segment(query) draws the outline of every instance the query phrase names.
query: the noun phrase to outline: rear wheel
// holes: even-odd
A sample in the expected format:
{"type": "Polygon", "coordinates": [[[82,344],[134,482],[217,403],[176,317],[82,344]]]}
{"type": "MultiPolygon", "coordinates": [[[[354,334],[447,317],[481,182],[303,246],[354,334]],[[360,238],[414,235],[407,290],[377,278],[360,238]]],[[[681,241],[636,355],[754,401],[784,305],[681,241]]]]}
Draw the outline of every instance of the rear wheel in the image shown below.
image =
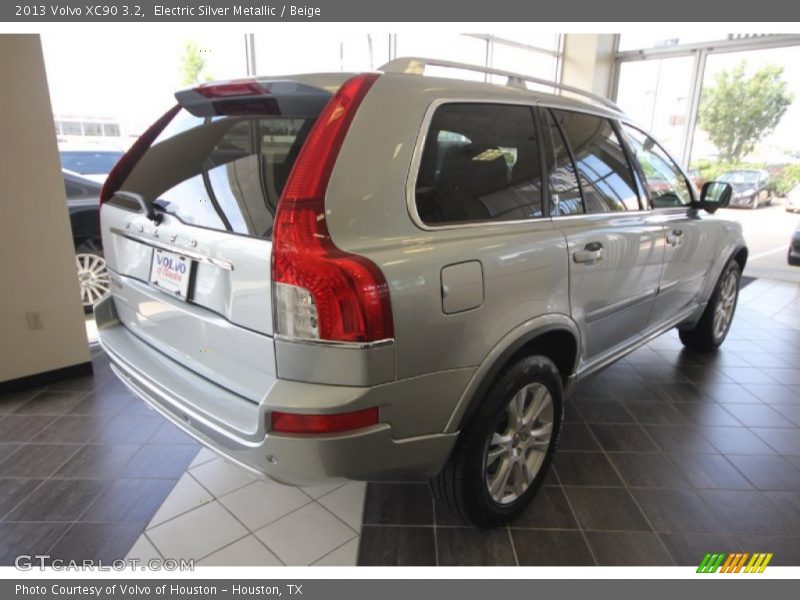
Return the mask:
{"type": "Polygon", "coordinates": [[[83,307],[85,312],[91,312],[94,305],[110,291],[110,282],[107,267],[102,248],[97,240],[89,239],[80,243],[76,248],[75,258],[83,307]]]}
{"type": "Polygon", "coordinates": [[[465,522],[481,527],[492,527],[505,523],[520,513],[535,495],[547,473],[560,431],[563,407],[563,389],[560,374],[552,361],[542,355],[522,358],[504,371],[490,389],[481,406],[462,432],[452,455],[442,472],[431,481],[431,488],[439,503],[465,522]]]}
{"type": "Polygon", "coordinates": [[[737,304],[741,269],[736,261],[731,260],[723,270],[710,300],[701,318],[692,330],[679,330],[679,335],[683,344],[690,349],[705,352],[714,350],[720,346],[726,337],[731,325],[737,304]]]}

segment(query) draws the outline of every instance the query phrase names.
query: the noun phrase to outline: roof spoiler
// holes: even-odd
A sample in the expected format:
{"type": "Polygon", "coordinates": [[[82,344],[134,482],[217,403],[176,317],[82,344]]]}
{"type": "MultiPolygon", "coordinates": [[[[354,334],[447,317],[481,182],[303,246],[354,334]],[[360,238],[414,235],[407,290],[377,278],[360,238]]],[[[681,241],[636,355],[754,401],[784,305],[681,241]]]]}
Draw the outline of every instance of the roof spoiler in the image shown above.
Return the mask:
{"type": "Polygon", "coordinates": [[[328,90],[289,80],[269,80],[250,78],[234,80],[210,82],[176,92],[175,96],[180,106],[199,118],[222,115],[251,114],[277,115],[289,117],[316,116],[321,111],[332,95],[328,90]]]}

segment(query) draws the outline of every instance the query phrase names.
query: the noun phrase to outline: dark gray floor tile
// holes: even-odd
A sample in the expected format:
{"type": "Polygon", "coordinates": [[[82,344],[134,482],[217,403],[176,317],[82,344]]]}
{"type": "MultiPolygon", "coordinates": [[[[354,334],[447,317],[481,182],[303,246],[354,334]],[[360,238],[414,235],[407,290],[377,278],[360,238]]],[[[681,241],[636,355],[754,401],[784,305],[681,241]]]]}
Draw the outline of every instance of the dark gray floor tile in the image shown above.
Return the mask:
{"type": "Polygon", "coordinates": [[[86,375],[57,382],[47,385],[46,390],[54,392],[86,392],[90,391],[96,387],[99,381],[92,375],[86,375]]]}
{"type": "Polygon", "coordinates": [[[775,506],[788,518],[797,525],[800,526],[800,493],[796,492],[769,492],[765,494],[771,503],[775,506]]]}
{"type": "Polygon", "coordinates": [[[113,416],[119,414],[125,407],[134,402],[141,402],[136,399],[127,391],[108,391],[102,388],[95,390],[73,407],[68,414],[79,415],[106,416],[113,416]]]}
{"type": "Polygon", "coordinates": [[[558,452],[555,456],[555,466],[559,480],[564,485],[613,486],[621,486],[622,483],[605,455],[601,453],[585,452],[558,452]]]}
{"type": "Polygon", "coordinates": [[[595,564],[590,550],[583,535],[577,531],[533,530],[529,529],[512,529],[511,534],[518,562],[522,566],[586,566],[595,564]]]}
{"type": "Polygon", "coordinates": [[[604,383],[595,377],[591,377],[586,381],[572,387],[569,393],[569,399],[576,402],[614,401],[614,398],[604,383]]]}
{"type": "Polygon", "coordinates": [[[798,526],[771,504],[767,496],[760,492],[748,491],[700,490],[699,494],[731,533],[773,534],[792,534],[799,533],[798,526]]]}
{"type": "Polygon", "coordinates": [[[658,534],[677,565],[682,566],[691,566],[696,567],[700,565],[706,553],[720,552],[725,553],[739,551],[738,545],[731,535],[725,534],[676,533],[658,534]]]}
{"type": "Polygon", "coordinates": [[[626,530],[651,531],[651,528],[627,490],[623,488],[566,487],[565,491],[583,529],[596,530],[626,530]]]}
{"type": "Polygon", "coordinates": [[[512,521],[510,527],[516,527],[547,529],[574,529],[578,527],[562,488],[558,487],[541,487],[537,493],[521,515],[512,521]]]}
{"type": "Polygon", "coordinates": [[[720,370],[734,382],[742,384],[764,384],[777,383],[777,381],[766,373],[761,369],[749,367],[722,367],[720,370]]]}
{"type": "Polygon", "coordinates": [[[750,454],[760,454],[764,455],[775,454],[773,450],[750,430],[739,427],[708,427],[704,429],[704,435],[720,452],[727,455],[750,454]]]}
{"type": "Polygon", "coordinates": [[[663,452],[668,453],[707,454],[714,454],[718,453],[717,449],[703,436],[701,427],[695,426],[664,426],[650,425],[643,428],[663,452]]]}
{"type": "Polygon", "coordinates": [[[79,478],[108,479],[120,476],[123,469],[141,446],[130,444],[106,445],[91,444],[81,447],[53,476],[60,478],[79,478]]]}
{"type": "Polygon", "coordinates": [[[429,488],[426,484],[411,483],[394,483],[372,482],[367,485],[363,523],[368,524],[399,525],[433,525],[433,503],[429,488]]]}
{"type": "Polygon", "coordinates": [[[577,409],[574,402],[570,399],[567,399],[564,405],[564,423],[569,423],[573,422],[582,423],[584,422],[584,418],[577,409]]]}
{"type": "Polygon", "coordinates": [[[0,419],[0,441],[7,443],[16,442],[26,442],[55,419],[53,416],[17,415],[11,414],[0,419]]]}
{"type": "Polygon", "coordinates": [[[794,368],[763,368],[762,371],[779,383],[786,385],[800,385],[800,369],[794,368]]]}
{"type": "Polygon", "coordinates": [[[515,566],[514,552],[508,530],[504,527],[489,530],[470,527],[437,528],[435,532],[439,566],[515,566]]]}
{"type": "Polygon", "coordinates": [[[9,394],[0,395],[0,416],[14,412],[18,408],[30,400],[36,395],[40,393],[43,390],[38,388],[31,390],[26,390],[9,394]]]}
{"type": "Polygon", "coordinates": [[[744,552],[755,553],[774,553],[769,565],[773,566],[792,566],[796,567],[800,566],[800,536],[776,536],[754,535],[739,535],[736,540],[744,552]]]}
{"type": "Polygon", "coordinates": [[[601,449],[597,441],[587,425],[580,423],[565,423],[562,430],[558,445],[559,451],[600,451],[601,449]]]}
{"type": "Polygon", "coordinates": [[[198,442],[193,438],[182,431],[177,427],[168,422],[164,422],[150,439],[148,443],[155,444],[197,444],[198,442]]]}
{"type": "Polygon", "coordinates": [[[772,408],[795,425],[795,426],[800,427],[800,404],[789,405],[773,404],[772,408]]]}
{"type": "Polygon", "coordinates": [[[608,456],[628,487],[680,488],[689,488],[689,483],[671,463],[662,454],[654,454],[616,453],[608,456]]]}
{"type": "Polygon", "coordinates": [[[19,451],[0,464],[0,477],[19,477],[46,478],[50,476],[73,455],[77,452],[80,446],[61,444],[34,444],[30,443],[24,445],[19,451]]]}
{"type": "Polygon", "coordinates": [[[591,424],[598,423],[634,423],[633,417],[628,413],[620,402],[612,401],[593,401],[591,402],[576,402],[576,406],[586,422],[591,424]]]}
{"type": "Polygon", "coordinates": [[[66,523],[45,522],[47,523],[0,523],[0,566],[13,566],[15,558],[21,554],[44,555],[53,544],[62,536],[70,525],[66,523]]]}
{"type": "Polygon", "coordinates": [[[72,560],[79,560],[88,559],[101,560],[107,563],[124,558],[144,529],[144,523],[75,523],[70,528],[49,552],[53,559],[72,560]]]}
{"type": "Polygon", "coordinates": [[[86,396],[86,392],[57,392],[45,390],[17,408],[13,414],[18,415],[60,415],[65,413],[71,409],[86,396]]]}
{"type": "Polygon", "coordinates": [[[602,448],[608,452],[620,452],[624,451],[639,452],[657,451],[656,447],[647,435],[640,425],[632,424],[625,425],[615,424],[592,424],[591,430],[599,441],[602,448]]]}
{"type": "Polygon", "coordinates": [[[147,524],[159,508],[174,486],[174,481],[166,479],[118,479],[110,483],[89,507],[87,511],[80,517],[80,521],[89,522],[139,522],[147,524]]]}
{"type": "Polygon", "coordinates": [[[622,362],[631,364],[632,365],[664,365],[665,361],[664,357],[654,350],[646,347],[635,351],[625,357],[622,362]]]}
{"type": "Polygon", "coordinates": [[[657,566],[670,566],[675,563],[655,533],[643,532],[587,532],[586,536],[598,563],[605,566],[642,566],[646,565],[657,566]]]}
{"type": "Polygon", "coordinates": [[[80,515],[101,492],[106,483],[100,480],[77,480],[51,479],[43,483],[30,494],[26,500],[6,516],[6,521],[75,521],[80,515]]]}
{"type": "Polygon", "coordinates": [[[800,429],[795,428],[791,429],[773,428],[757,428],[753,427],[751,431],[776,451],[783,455],[800,455],[800,429]]]}
{"type": "Polygon", "coordinates": [[[641,509],[647,517],[656,532],[720,533],[724,533],[725,529],[696,492],[688,490],[654,489],[637,489],[632,491],[641,509]]]}
{"type": "Polygon", "coordinates": [[[672,425],[679,425],[688,424],[689,420],[683,413],[679,411],[667,402],[635,402],[633,403],[625,403],[625,407],[633,416],[636,421],[641,424],[672,425]]]}
{"type": "Polygon", "coordinates": [[[364,525],[361,532],[357,564],[361,566],[432,566],[436,564],[434,527],[395,527],[364,525]]]}
{"type": "Polygon", "coordinates": [[[637,376],[637,378],[608,380],[607,386],[609,393],[609,397],[607,400],[615,401],[638,402],[646,402],[665,401],[658,388],[651,382],[643,380],[637,376]]]}
{"type": "Polygon", "coordinates": [[[640,377],[644,380],[652,383],[665,382],[686,382],[690,380],[684,375],[687,368],[680,369],[672,365],[636,365],[635,368],[640,377]]]}
{"type": "Polygon", "coordinates": [[[22,447],[22,444],[18,443],[0,443],[0,463],[13,454],[18,451],[18,449],[22,447]]]}
{"type": "Polygon", "coordinates": [[[148,444],[141,447],[121,472],[120,477],[131,478],[154,478],[177,479],[182,475],[194,459],[199,450],[199,445],[161,444],[148,444]]]}
{"type": "Polygon", "coordinates": [[[732,460],[735,466],[758,490],[793,491],[800,491],[800,471],[782,456],[737,456],[732,460]]]}
{"type": "Polygon", "coordinates": [[[689,482],[692,487],[699,489],[749,490],[753,487],[742,474],[722,455],[700,454],[694,455],[684,454],[669,456],[674,466],[689,482]]]}
{"type": "Polygon", "coordinates": [[[108,421],[108,417],[97,417],[81,415],[66,415],[57,418],[48,426],[33,437],[31,442],[48,443],[86,443],[98,434],[108,421]]]}
{"type": "Polygon", "coordinates": [[[17,478],[13,479],[0,479],[0,520],[31,493],[37,487],[42,483],[42,479],[30,479],[17,478]]]}
{"type": "Polygon", "coordinates": [[[673,406],[685,416],[690,424],[706,427],[729,427],[744,426],[720,404],[710,402],[701,403],[693,402],[685,402],[683,403],[674,403],[673,406]]]}
{"type": "Polygon", "coordinates": [[[727,410],[742,423],[749,427],[773,427],[782,428],[787,427],[792,428],[794,425],[769,406],[762,404],[737,404],[725,406],[727,410]]]}
{"type": "Polygon", "coordinates": [[[709,398],[705,390],[693,383],[669,382],[665,382],[657,385],[660,394],[669,402],[699,402],[708,401],[709,398]]]}
{"type": "Polygon", "coordinates": [[[759,397],[757,397],[740,384],[736,383],[725,383],[707,386],[704,390],[711,399],[716,402],[724,405],[746,403],[744,404],[760,403],[759,397]]]}
{"type": "Polygon", "coordinates": [[[454,514],[448,509],[434,500],[434,512],[435,524],[438,526],[466,526],[467,524],[458,516],[454,514]]]}
{"type": "Polygon", "coordinates": [[[754,385],[744,385],[746,389],[764,403],[769,405],[782,404],[800,404],[800,386],[789,386],[778,384],[758,384],[754,385]]]}
{"type": "Polygon", "coordinates": [[[100,444],[137,444],[146,443],[149,439],[164,422],[163,418],[156,415],[148,416],[118,415],[111,418],[91,441],[100,444]]]}

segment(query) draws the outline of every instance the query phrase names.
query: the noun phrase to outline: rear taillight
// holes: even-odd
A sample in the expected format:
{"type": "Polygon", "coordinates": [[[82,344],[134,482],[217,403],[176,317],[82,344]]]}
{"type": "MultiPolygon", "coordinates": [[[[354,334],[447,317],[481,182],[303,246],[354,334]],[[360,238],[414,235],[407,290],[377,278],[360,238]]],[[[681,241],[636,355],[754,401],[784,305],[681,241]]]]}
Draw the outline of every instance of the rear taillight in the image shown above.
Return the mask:
{"type": "Polygon", "coordinates": [[[358,429],[377,424],[379,419],[379,411],[377,407],[352,412],[322,415],[276,412],[271,412],[271,430],[278,433],[311,434],[320,434],[341,432],[358,429]]]}
{"type": "Polygon", "coordinates": [[[394,332],[388,286],[379,268],[366,258],[343,251],[334,245],[326,225],[324,199],[329,179],[347,131],[362,100],[377,78],[378,74],[364,74],[352,78],[343,84],[322,111],[301,150],[284,188],[275,220],[273,232],[273,261],[272,268],[275,291],[276,332],[286,336],[348,342],[367,342],[391,338],[394,332]]]}
{"type": "Polygon", "coordinates": [[[159,135],[180,110],[180,106],[176,105],[163,115],[142,134],[111,170],[101,190],[100,199],[101,204],[109,200],[120,188],[134,167],[159,135]]]}

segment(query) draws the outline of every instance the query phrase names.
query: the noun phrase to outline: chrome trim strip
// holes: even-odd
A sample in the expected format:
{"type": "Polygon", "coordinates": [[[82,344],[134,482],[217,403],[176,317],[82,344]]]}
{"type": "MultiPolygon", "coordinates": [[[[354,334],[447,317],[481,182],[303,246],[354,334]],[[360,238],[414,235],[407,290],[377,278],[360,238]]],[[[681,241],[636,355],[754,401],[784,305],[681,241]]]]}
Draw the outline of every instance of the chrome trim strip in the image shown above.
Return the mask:
{"type": "Polygon", "coordinates": [[[199,262],[207,263],[226,270],[234,271],[234,264],[226,260],[210,257],[179,246],[170,245],[162,242],[156,242],[145,237],[125,232],[117,228],[110,228],[111,233],[151,247],[181,254],[199,262]]]}
{"type": "Polygon", "coordinates": [[[340,348],[346,349],[363,350],[392,346],[395,342],[394,338],[389,338],[368,342],[349,342],[308,338],[297,338],[281,334],[276,334],[273,338],[277,341],[321,347],[340,348]]]}

